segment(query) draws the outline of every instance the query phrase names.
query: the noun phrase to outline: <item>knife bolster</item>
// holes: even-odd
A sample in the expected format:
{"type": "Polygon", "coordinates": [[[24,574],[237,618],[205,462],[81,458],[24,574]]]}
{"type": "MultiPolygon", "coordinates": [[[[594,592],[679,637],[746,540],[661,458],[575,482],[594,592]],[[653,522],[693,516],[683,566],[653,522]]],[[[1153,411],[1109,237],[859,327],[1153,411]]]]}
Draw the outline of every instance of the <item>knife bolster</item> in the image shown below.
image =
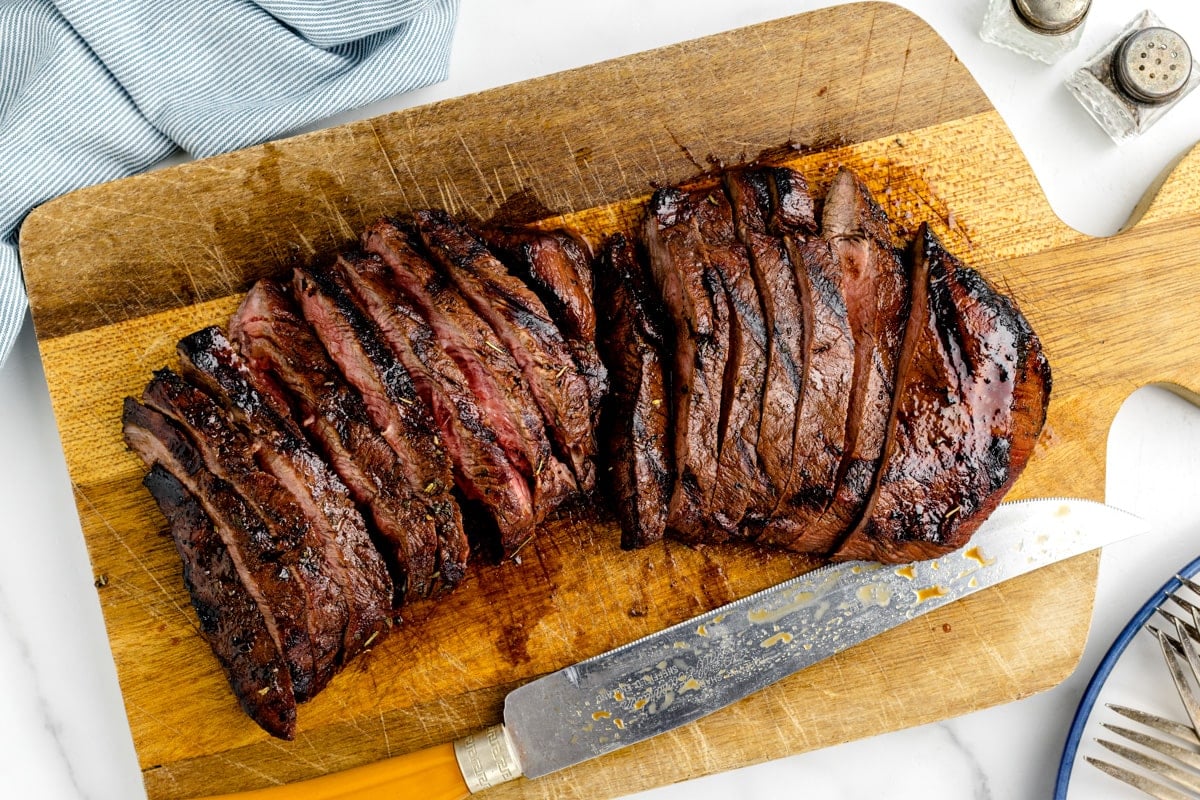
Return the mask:
{"type": "Polygon", "coordinates": [[[504,725],[498,724],[454,741],[454,752],[463,776],[472,794],[519,777],[523,774],[510,738],[504,725]]]}

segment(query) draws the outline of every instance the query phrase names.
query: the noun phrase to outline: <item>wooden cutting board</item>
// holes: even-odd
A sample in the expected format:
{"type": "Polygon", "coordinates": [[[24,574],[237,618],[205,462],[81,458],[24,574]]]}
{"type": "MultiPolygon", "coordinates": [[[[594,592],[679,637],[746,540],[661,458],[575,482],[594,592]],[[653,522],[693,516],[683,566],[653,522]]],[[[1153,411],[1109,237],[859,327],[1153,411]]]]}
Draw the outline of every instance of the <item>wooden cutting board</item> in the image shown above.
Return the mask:
{"type": "MultiPolygon", "coordinates": [[[[1091,239],[1055,218],[1010,132],[946,44],[916,16],[890,5],[867,3],[815,12],[213,158],[74,193],[35,210],[22,228],[22,255],[40,347],[140,763],[151,798],[180,798],[307,778],[441,742],[499,720],[504,692],[530,679],[809,569],[805,558],[730,546],[692,549],[668,542],[636,553],[619,552],[617,527],[601,508],[580,506],[552,521],[514,563],[477,567],[453,596],[407,609],[403,627],[300,711],[300,734],[293,744],[271,740],[242,715],[196,628],[164,521],[139,483],[143,466],[121,445],[120,399],[139,393],[154,368],[173,363],[176,339],[206,324],[224,322],[252,281],[343,248],[379,213],[433,205],[478,218],[561,220],[594,237],[629,223],[652,187],[686,179],[709,166],[770,154],[803,170],[821,194],[838,164],[858,169],[894,218],[908,227],[928,220],[952,249],[1015,297],[1044,341],[1055,376],[1048,426],[1012,497],[1066,494],[1103,499],[1105,436],[1118,405],[1136,387],[1158,381],[1196,388],[1200,333],[1192,308],[1200,286],[1200,150],[1181,160],[1133,227],[1110,239],[1091,239]]],[[[877,638],[695,725],[538,781],[520,781],[491,792],[494,798],[609,797],[955,715],[1023,697],[1056,684],[1074,669],[1088,630],[1097,564],[1093,553],[984,592],[877,638]]]]}

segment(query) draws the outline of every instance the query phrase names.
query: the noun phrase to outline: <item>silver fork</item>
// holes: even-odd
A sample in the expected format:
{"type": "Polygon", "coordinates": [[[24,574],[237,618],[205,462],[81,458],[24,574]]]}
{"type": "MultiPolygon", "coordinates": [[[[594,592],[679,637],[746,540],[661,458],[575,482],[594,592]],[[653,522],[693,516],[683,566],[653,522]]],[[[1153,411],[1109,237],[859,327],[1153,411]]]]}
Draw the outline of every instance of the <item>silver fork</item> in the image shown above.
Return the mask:
{"type": "MultiPolygon", "coordinates": [[[[1195,687],[1200,684],[1200,607],[1175,592],[1168,597],[1185,613],[1186,617],[1160,607],[1159,611],[1171,624],[1175,634],[1147,625],[1148,630],[1158,639],[1166,663],[1192,725],[1186,725],[1122,706],[1108,705],[1115,712],[1177,740],[1173,741],[1152,736],[1126,727],[1102,723],[1102,727],[1122,738],[1149,750],[1153,755],[1114,741],[1097,738],[1097,743],[1155,776],[1170,781],[1169,785],[1146,775],[1093,757],[1084,757],[1093,766],[1151,796],[1165,800],[1193,800],[1200,797],[1200,774],[1191,770],[1200,770],[1200,738],[1196,732],[1200,727],[1200,701],[1195,687]]],[[[1177,576],[1183,585],[1200,596],[1200,584],[1177,576]]]]}

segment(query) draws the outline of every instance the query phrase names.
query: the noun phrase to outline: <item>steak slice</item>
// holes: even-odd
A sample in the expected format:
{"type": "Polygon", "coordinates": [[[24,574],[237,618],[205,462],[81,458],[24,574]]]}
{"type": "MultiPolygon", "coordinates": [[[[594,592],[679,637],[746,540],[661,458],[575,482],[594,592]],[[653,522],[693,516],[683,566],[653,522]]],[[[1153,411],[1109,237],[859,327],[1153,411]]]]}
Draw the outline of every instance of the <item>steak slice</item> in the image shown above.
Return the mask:
{"type": "Polygon", "coordinates": [[[149,467],[159,463],[176,478],[201,505],[226,547],[244,586],[254,600],[275,644],[287,665],[293,693],[298,703],[311,698],[320,682],[314,667],[314,645],[309,623],[309,599],[295,568],[297,542],[278,540],[264,521],[232,486],[209,471],[204,458],[182,430],[165,415],[126,397],[123,410],[123,429],[127,444],[149,467]]]}
{"type": "Polygon", "coordinates": [[[482,237],[514,274],[526,282],[535,292],[566,337],[586,341],[595,341],[596,319],[592,293],[591,254],[587,244],[564,230],[542,230],[524,227],[502,227],[482,230],[482,237]]]}
{"type": "Polygon", "coordinates": [[[183,579],[199,622],[199,631],[222,666],[230,686],[244,711],[267,732],[279,738],[290,740],[295,737],[296,703],[287,666],[272,636],[265,618],[241,578],[227,548],[200,504],[162,464],[154,463],[143,481],[169,523],[169,530],[182,563],[183,579]]]}
{"type": "Polygon", "coordinates": [[[362,277],[368,280],[376,295],[404,307],[435,356],[442,353],[452,361],[444,368],[447,375],[461,374],[461,380],[485,412],[485,416],[510,460],[524,474],[533,492],[535,512],[541,517],[576,488],[574,477],[553,452],[541,413],[512,355],[498,343],[489,326],[470,307],[454,285],[421,254],[414,234],[382,219],[369,228],[365,235],[380,254],[371,258],[381,260],[377,268],[362,271],[362,277]]]}
{"type": "Polygon", "coordinates": [[[484,238],[510,270],[534,290],[563,333],[575,363],[588,385],[593,426],[598,424],[603,399],[608,391],[608,374],[596,347],[596,318],[593,294],[592,251],[586,242],[565,229],[545,230],[529,227],[507,227],[483,231],[484,238]]]}
{"type": "Polygon", "coordinates": [[[837,559],[868,559],[896,563],[933,557],[963,546],[1016,480],[1031,455],[1046,416],[1051,384],[1050,372],[1039,341],[1015,304],[947,251],[923,223],[915,241],[913,307],[906,334],[903,362],[884,465],[871,505],[861,522],[833,556],[837,559]]]}
{"type": "Polygon", "coordinates": [[[645,266],[631,244],[619,233],[605,243],[597,276],[597,300],[601,314],[598,329],[598,346],[609,368],[613,388],[607,399],[601,439],[604,443],[609,488],[616,501],[622,532],[621,544],[626,550],[641,547],[662,539],[666,527],[668,503],[672,492],[674,473],[671,462],[670,398],[665,367],[668,341],[664,313],[652,290],[645,266]]]}
{"type": "Polygon", "coordinates": [[[910,301],[910,279],[899,255],[892,246],[890,226],[882,209],[873,200],[867,188],[848,169],[840,170],[826,196],[822,216],[822,238],[829,242],[837,258],[841,291],[854,341],[853,373],[842,455],[838,468],[834,496],[812,528],[804,536],[803,549],[828,555],[860,518],[871,495],[882,457],[895,388],[896,373],[910,301]]]}
{"type": "Polygon", "coordinates": [[[514,527],[511,516],[497,517],[504,554],[514,552],[532,533],[530,526],[540,521],[546,505],[556,503],[574,484],[568,472],[550,453],[544,434],[539,443],[511,413],[505,397],[495,385],[478,388],[443,348],[419,310],[388,283],[389,272],[378,256],[340,256],[338,267],[401,364],[412,377],[419,394],[433,412],[433,417],[445,444],[461,488],[468,484],[483,496],[504,494],[520,500],[522,513],[514,527]]]}
{"type": "Polygon", "coordinates": [[[780,235],[790,235],[805,238],[818,232],[814,202],[807,182],[800,173],[789,167],[764,167],[761,172],[770,198],[770,208],[767,220],[767,230],[780,235]]]}
{"type": "Polygon", "coordinates": [[[470,306],[447,274],[436,269],[420,251],[420,245],[412,228],[382,218],[367,229],[363,237],[364,246],[383,260],[389,269],[387,276],[380,275],[380,282],[390,282],[420,313],[438,344],[458,366],[478,398],[492,406],[494,415],[501,420],[507,437],[516,441],[508,446],[515,461],[530,480],[550,463],[561,465],[561,461],[546,451],[549,441],[540,410],[517,363],[510,352],[498,342],[495,332],[470,306]]]}
{"type": "Polygon", "coordinates": [[[439,558],[446,542],[462,542],[465,536],[460,509],[451,492],[453,481],[448,457],[410,377],[354,302],[350,294],[327,269],[295,270],[293,285],[302,313],[345,379],[360,393],[371,421],[406,469],[406,486],[411,497],[420,500],[409,517],[412,524],[397,532],[401,537],[389,540],[391,558],[398,570],[397,581],[402,602],[428,596],[437,587],[439,558]]]}
{"type": "MultiPolygon", "coordinates": [[[[257,385],[278,383],[285,386],[294,403],[303,429],[317,442],[356,502],[364,508],[389,553],[396,549],[391,543],[405,540],[411,527],[428,525],[425,515],[428,499],[421,486],[413,485],[414,473],[374,428],[362,398],[348,385],[305,320],[284,286],[272,281],[259,281],[249,292],[229,324],[230,334],[244,355],[257,385]]],[[[439,569],[441,583],[451,588],[464,576],[469,550],[465,537],[449,537],[439,542],[439,569]]]]}
{"type": "Polygon", "coordinates": [[[580,489],[586,492],[594,486],[596,445],[591,420],[591,399],[588,384],[578,370],[562,334],[536,295],[495,257],[477,234],[439,210],[416,211],[414,218],[420,238],[435,261],[448,274],[475,312],[489,324],[502,344],[513,355],[544,418],[547,432],[559,458],[570,467],[580,489]]]}
{"type": "Polygon", "coordinates": [[[763,492],[745,523],[757,530],[773,515],[792,481],[798,413],[804,389],[806,328],[806,316],[799,285],[783,239],[768,233],[766,217],[772,210],[770,187],[775,178],[773,169],[749,169],[727,172],[723,179],[734,213],[738,236],[750,255],[751,274],[762,304],[765,333],[761,399],[757,430],[754,435],[758,460],[763,477],[763,492]]]}
{"type": "Polygon", "coordinates": [[[681,538],[695,542],[722,541],[737,532],[727,519],[715,520],[712,515],[716,491],[722,430],[721,415],[726,361],[729,349],[729,307],[720,275],[707,264],[697,213],[707,194],[669,188],[657,190],[651,197],[643,227],[651,274],[671,324],[674,349],[672,400],[674,486],[668,508],[668,527],[681,538]]]}
{"type": "Polygon", "coordinates": [[[792,468],[771,515],[762,528],[757,541],[803,552],[828,553],[845,533],[841,519],[824,515],[834,501],[842,458],[847,450],[846,438],[854,374],[855,344],[845,296],[846,276],[832,244],[824,238],[812,236],[816,229],[812,199],[802,175],[792,170],[779,167],[764,170],[770,204],[766,216],[767,230],[781,237],[799,294],[802,322],[797,357],[803,384],[797,403],[792,440],[792,468]]]}
{"type": "Polygon", "coordinates": [[[184,337],[176,347],[187,376],[205,387],[248,432],[256,462],[285,486],[302,508],[316,538],[323,546],[324,562],[345,598],[348,616],[343,643],[343,661],[353,658],[370,642],[387,633],[390,624],[392,584],[383,560],[367,533],[365,522],[339,477],[299,433],[290,415],[285,418],[255,386],[248,368],[219,327],[211,326],[184,337]]]}
{"type": "Polygon", "coordinates": [[[769,478],[759,467],[758,438],[767,368],[767,325],[750,255],[737,233],[730,201],[721,187],[717,186],[698,194],[695,218],[701,237],[704,256],[710,268],[720,277],[728,309],[729,346],[723,374],[719,433],[720,449],[716,491],[712,499],[714,515],[730,533],[739,532],[748,512],[759,518],[770,508],[773,491],[769,478]]]}

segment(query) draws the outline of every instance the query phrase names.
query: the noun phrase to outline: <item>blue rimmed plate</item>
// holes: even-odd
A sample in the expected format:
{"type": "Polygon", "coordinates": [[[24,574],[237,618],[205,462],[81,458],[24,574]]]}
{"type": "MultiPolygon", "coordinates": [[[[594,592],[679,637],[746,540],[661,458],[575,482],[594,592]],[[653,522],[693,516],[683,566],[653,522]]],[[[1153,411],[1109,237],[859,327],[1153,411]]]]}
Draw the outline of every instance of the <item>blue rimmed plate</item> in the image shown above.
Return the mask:
{"type": "MultiPolygon", "coordinates": [[[[1108,708],[1106,704],[1124,705],[1182,721],[1186,718],[1156,639],[1141,630],[1170,595],[1182,586],[1180,581],[1173,576],[1155,592],[1125,626],[1110,647],[1089,682],[1071,724],[1058,771],[1053,800],[1083,800],[1098,797],[1122,797],[1117,792],[1127,788],[1130,798],[1145,796],[1101,772],[1085,762],[1083,756],[1091,755],[1112,761],[1118,758],[1095,743],[1094,739],[1105,734],[1112,738],[1100,725],[1105,722],[1129,725],[1128,721],[1108,708]]],[[[1191,578],[1200,572],[1200,557],[1178,570],[1176,574],[1191,578]]]]}

